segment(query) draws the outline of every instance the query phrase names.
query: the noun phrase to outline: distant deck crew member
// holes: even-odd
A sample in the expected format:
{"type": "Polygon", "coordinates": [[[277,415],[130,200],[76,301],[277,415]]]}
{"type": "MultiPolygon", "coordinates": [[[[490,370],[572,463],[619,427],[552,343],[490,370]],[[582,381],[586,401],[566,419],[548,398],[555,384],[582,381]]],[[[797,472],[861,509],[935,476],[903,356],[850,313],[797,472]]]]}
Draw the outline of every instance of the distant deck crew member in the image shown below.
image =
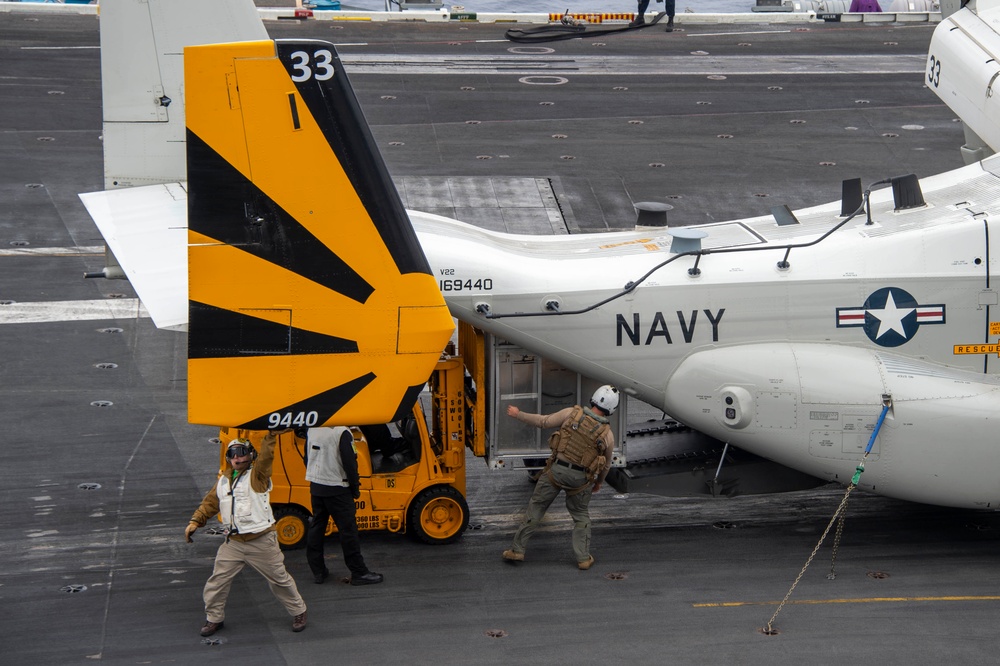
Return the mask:
{"type": "Polygon", "coordinates": [[[316,584],[322,584],[329,575],[324,556],[324,541],[328,521],[332,517],[338,531],[345,563],[351,573],[350,584],[355,585],[377,584],[383,581],[383,575],[369,571],[362,555],[356,517],[355,499],[360,498],[360,482],[354,438],[349,428],[342,427],[309,428],[306,434],[306,478],[310,483],[312,513],[307,534],[307,559],[316,584]]]}
{"type": "Polygon", "coordinates": [[[529,501],[524,519],[515,534],[511,548],[503,552],[502,557],[509,562],[523,561],[528,541],[537,529],[547,510],[560,491],[565,491],[567,508],[574,522],[572,545],[578,568],[588,570],[595,561],[590,551],[590,527],[589,505],[592,493],[599,491],[611,466],[614,439],[608,420],[619,404],[619,393],[615,387],[604,385],[596,390],[588,407],[574,406],[549,415],[523,413],[515,405],[509,405],[507,415],[538,428],[560,427],[549,440],[552,453],[529,501]]]}
{"type": "MultiPolygon", "coordinates": [[[[645,25],[645,20],[644,16],[650,3],[650,0],[638,0],[637,14],[635,18],[629,25],[633,27],[645,25]]],[[[675,0],[657,0],[657,2],[665,2],[664,10],[668,19],[666,31],[670,33],[673,29],[675,12],[675,0]]]]}
{"type": "Polygon", "coordinates": [[[207,619],[201,630],[201,636],[211,636],[224,626],[226,602],[233,579],[248,564],[266,579],[272,593],[292,617],[292,631],[299,632],[307,626],[307,609],[294,581],[286,570],[274,526],[275,522],[269,502],[272,468],[277,432],[271,431],[263,438],[259,455],[248,439],[234,439],[227,446],[225,466],[215,485],[204,497],[185,530],[186,541],[191,542],[195,531],[217,515],[222,516],[226,537],[217,552],[213,572],[206,583],[203,594],[207,619]]]}

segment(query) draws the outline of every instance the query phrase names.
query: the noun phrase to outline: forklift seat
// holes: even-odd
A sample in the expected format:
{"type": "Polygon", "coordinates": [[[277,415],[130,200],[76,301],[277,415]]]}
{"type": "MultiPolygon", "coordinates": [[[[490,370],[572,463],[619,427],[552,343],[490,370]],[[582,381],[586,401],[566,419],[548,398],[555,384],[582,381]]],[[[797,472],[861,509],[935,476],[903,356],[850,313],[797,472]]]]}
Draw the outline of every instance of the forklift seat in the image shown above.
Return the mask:
{"type": "Polygon", "coordinates": [[[405,441],[409,446],[410,452],[415,460],[420,460],[422,445],[419,429],[415,417],[411,415],[407,415],[396,424],[405,441]]]}

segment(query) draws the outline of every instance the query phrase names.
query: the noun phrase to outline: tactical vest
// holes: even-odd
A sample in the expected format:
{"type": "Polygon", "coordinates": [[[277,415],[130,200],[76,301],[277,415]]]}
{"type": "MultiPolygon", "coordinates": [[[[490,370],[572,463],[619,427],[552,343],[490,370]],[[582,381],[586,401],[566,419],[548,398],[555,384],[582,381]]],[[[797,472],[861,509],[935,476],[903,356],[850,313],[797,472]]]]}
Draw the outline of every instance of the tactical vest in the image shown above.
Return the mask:
{"type": "Polygon", "coordinates": [[[588,410],[576,405],[570,416],[549,439],[549,445],[554,455],[563,460],[584,467],[587,471],[588,481],[593,480],[607,463],[604,435],[610,426],[605,419],[601,419],[588,410]]]}

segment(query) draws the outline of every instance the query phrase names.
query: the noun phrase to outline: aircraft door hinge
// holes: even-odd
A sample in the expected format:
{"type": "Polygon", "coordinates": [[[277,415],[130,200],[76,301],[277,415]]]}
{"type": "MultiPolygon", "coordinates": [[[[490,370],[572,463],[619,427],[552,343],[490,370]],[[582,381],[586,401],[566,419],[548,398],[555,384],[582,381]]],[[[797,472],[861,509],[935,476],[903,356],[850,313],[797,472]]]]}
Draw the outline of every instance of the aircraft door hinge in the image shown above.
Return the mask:
{"type": "Polygon", "coordinates": [[[167,108],[172,101],[165,93],[161,85],[153,86],[153,98],[156,118],[158,122],[167,122],[169,119],[167,108]]]}

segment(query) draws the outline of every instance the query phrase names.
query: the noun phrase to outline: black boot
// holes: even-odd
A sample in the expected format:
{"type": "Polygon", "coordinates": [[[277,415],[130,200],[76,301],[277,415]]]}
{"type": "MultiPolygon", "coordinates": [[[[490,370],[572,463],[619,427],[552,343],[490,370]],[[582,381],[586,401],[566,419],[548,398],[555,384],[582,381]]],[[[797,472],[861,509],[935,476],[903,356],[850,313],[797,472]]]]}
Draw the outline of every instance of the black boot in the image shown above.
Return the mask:
{"type": "Polygon", "coordinates": [[[669,15],[667,25],[665,31],[668,32],[673,32],[674,17],[669,15]]]}

